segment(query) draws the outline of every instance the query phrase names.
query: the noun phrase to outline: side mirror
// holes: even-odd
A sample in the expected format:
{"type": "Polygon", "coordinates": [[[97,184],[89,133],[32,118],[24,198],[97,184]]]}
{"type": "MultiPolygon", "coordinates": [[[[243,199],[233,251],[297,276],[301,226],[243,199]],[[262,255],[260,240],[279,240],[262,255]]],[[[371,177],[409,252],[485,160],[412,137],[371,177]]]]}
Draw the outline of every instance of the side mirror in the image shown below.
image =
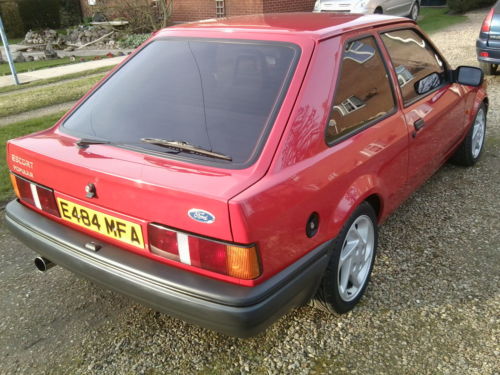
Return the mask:
{"type": "Polygon", "coordinates": [[[415,92],[419,95],[425,94],[426,93],[430,91],[439,86],[442,82],[441,77],[438,73],[434,72],[417,81],[414,85],[415,92]]]}
{"type": "Polygon", "coordinates": [[[465,85],[476,87],[480,86],[482,84],[484,77],[483,71],[477,67],[463,66],[459,66],[453,73],[454,78],[453,81],[460,84],[465,85]]]}

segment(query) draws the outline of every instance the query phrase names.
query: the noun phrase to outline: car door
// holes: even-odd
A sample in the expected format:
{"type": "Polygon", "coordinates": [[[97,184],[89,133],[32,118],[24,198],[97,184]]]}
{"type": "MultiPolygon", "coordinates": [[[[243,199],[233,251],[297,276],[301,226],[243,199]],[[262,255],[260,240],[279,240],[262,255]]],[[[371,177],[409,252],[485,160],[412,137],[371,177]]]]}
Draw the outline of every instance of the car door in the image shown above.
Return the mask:
{"type": "Polygon", "coordinates": [[[413,28],[384,31],[380,35],[392,62],[392,68],[397,78],[404,116],[410,136],[408,179],[409,187],[413,189],[425,181],[445,160],[462,135],[465,124],[465,108],[464,93],[461,85],[448,82],[449,72],[446,62],[437,52],[425,37],[413,28]]]}
{"type": "Polygon", "coordinates": [[[386,0],[382,2],[382,5],[384,9],[384,13],[392,15],[403,16],[404,16],[408,15],[410,11],[411,1],[412,0],[386,0]]]}

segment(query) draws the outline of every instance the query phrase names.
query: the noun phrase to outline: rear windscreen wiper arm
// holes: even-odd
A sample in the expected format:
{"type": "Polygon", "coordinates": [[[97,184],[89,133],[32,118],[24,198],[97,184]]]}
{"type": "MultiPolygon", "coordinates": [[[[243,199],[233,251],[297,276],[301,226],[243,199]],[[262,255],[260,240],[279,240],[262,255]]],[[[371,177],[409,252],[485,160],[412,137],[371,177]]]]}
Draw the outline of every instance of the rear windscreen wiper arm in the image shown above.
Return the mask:
{"type": "Polygon", "coordinates": [[[230,161],[232,161],[232,157],[219,153],[208,150],[201,147],[192,145],[186,142],[180,141],[172,141],[154,138],[141,138],[142,143],[143,142],[157,145],[180,151],[188,152],[188,153],[220,159],[230,161]]]}
{"type": "Polygon", "coordinates": [[[111,144],[112,142],[108,140],[97,139],[87,138],[83,138],[81,139],[75,143],[79,148],[86,148],[90,145],[101,144],[111,144]]]}

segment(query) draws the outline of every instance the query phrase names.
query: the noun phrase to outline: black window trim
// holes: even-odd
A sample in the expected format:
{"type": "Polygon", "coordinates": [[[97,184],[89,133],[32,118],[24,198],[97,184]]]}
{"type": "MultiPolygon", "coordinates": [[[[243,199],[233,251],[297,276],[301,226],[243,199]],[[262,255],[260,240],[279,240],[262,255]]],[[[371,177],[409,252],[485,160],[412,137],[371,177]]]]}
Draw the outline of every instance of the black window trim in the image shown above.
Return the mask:
{"type": "Polygon", "coordinates": [[[347,38],[342,45],[343,51],[340,61],[339,73],[337,75],[335,85],[335,90],[330,105],[330,109],[324,131],[324,138],[326,145],[330,148],[367,129],[397,113],[399,105],[395,91],[392,78],[380,46],[375,34],[373,32],[367,33],[360,36],[359,35],[351,38],[347,38]],[[370,37],[375,41],[375,47],[377,50],[382,61],[386,74],[388,82],[390,87],[394,105],[391,111],[380,117],[369,121],[363,125],[354,129],[351,131],[329,142],[327,139],[327,129],[332,115],[334,102],[339,86],[340,79],[342,75],[342,63],[345,53],[345,47],[350,43],[370,37]]]}
{"type": "Polygon", "coordinates": [[[411,106],[417,102],[423,99],[437,91],[442,88],[446,85],[450,83],[449,78],[451,69],[447,61],[437,49],[429,38],[424,35],[420,30],[414,27],[408,26],[403,26],[405,27],[400,27],[382,30],[378,31],[379,37],[385,51],[391,62],[392,68],[392,72],[395,73],[395,65],[390,54],[388,49],[382,39],[382,34],[384,34],[395,31],[409,30],[413,31],[417,34],[423,39],[424,39],[434,52],[443,61],[444,65],[444,70],[443,74],[444,78],[443,82],[438,86],[424,94],[419,95],[412,99],[407,102],[404,100],[401,89],[398,82],[397,86],[402,100],[403,108],[405,109],[411,106]]]}
{"type": "Polygon", "coordinates": [[[65,122],[112,77],[132,60],[138,54],[152,43],[163,40],[181,40],[243,44],[279,45],[291,48],[295,52],[288,72],[283,83],[283,88],[276,98],[274,106],[269,114],[267,122],[263,127],[263,132],[256,140],[255,147],[248,160],[242,163],[234,163],[230,161],[210,159],[200,159],[189,157],[190,154],[175,154],[146,149],[131,145],[120,145],[112,144],[108,146],[116,147],[133,151],[148,155],[194,164],[232,170],[242,170],[254,165],[260,156],[268,139],[279,112],[282,108],[286,97],[289,91],[291,83],[295,75],[297,67],[302,56],[303,51],[300,45],[292,42],[270,40],[248,39],[212,38],[177,36],[165,36],[163,37],[153,38],[139,48],[121,65],[120,65],[94,87],[88,96],[77,105],[65,116],[64,121],[58,125],[58,130],[63,133],[75,137],[80,138],[77,131],[72,131],[64,127],[65,122]]]}

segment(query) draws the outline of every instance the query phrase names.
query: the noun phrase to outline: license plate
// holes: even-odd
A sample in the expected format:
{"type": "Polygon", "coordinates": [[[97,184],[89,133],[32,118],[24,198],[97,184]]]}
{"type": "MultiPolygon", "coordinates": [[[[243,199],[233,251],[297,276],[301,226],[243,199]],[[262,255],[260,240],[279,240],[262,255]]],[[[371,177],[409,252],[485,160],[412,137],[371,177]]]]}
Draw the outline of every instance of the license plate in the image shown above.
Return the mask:
{"type": "Polygon", "coordinates": [[[140,248],[144,248],[144,244],[141,227],[140,225],[88,208],[60,198],[56,198],[62,219],[106,236],[140,248]]]}

